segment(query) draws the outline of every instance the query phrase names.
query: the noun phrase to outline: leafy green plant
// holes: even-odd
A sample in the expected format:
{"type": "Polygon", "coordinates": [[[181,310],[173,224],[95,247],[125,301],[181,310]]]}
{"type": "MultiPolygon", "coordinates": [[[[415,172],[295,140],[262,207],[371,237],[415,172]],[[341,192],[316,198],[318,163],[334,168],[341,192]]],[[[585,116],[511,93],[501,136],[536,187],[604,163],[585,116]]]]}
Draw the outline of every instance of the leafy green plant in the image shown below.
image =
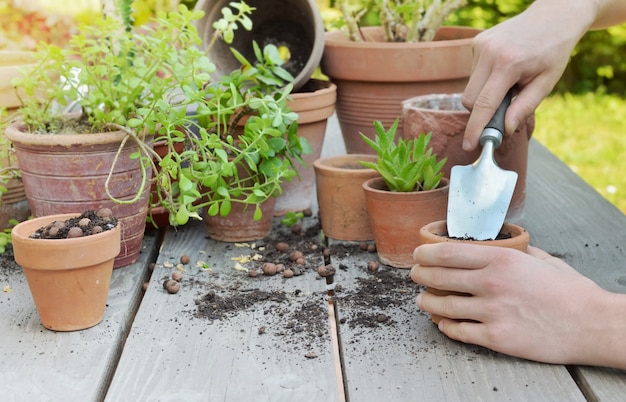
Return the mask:
{"type": "Polygon", "coordinates": [[[303,219],[304,217],[304,213],[302,212],[288,211],[281,220],[281,224],[291,227],[299,222],[299,220],[303,219]]]}
{"type": "Polygon", "coordinates": [[[306,140],[297,136],[296,115],[286,105],[292,87],[289,83],[293,78],[282,66],[283,62],[275,46],[270,45],[262,49],[254,45],[256,61],[248,61],[238,51],[232,51],[243,66],[215,81],[211,76],[216,68],[207,55],[217,38],[231,42],[236,25],[251,30],[250,14],[255,10],[242,2],[237,2],[222,10],[223,17],[214,23],[216,33],[206,51],[200,50],[201,41],[194,23],[203,16],[203,11],[191,11],[181,5],[177,12],[161,12],[146,26],[134,27],[128,15],[130,9],[123,5],[121,18],[100,18],[84,26],[66,49],[44,44],[40,52],[41,62],[33,72],[17,81],[23,101],[22,117],[30,131],[47,134],[61,132],[67,122],[85,124],[91,132],[121,130],[138,145],[138,152],[131,156],[140,160],[144,176],[143,184],[133,200],[119,200],[109,195],[115,202],[132,203],[140,197],[151,171],[156,172],[154,179],[158,196],[153,203],[167,208],[171,224],[185,224],[191,217],[200,219],[199,208],[206,208],[210,215],[229,215],[233,201],[255,206],[255,219],[261,219],[260,203],[280,193],[282,182],[296,176],[295,161],[303,162],[301,155],[310,149],[306,140]],[[164,140],[170,152],[164,157],[158,156],[150,146],[151,135],[155,141],[164,140]],[[64,112],[73,106],[80,109],[79,117],[71,118],[64,112]],[[175,145],[185,143],[184,152],[174,152],[175,145]],[[59,81],[50,71],[58,72],[64,80],[59,81]]]}
{"type": "MultiPolygon", "coordinates": [[[[432,41],[438,29],[444,22],[450,14],[467,4],[467,0],[374,0],[368,3],[378,11],[378,19],[384,31],[386,42],[409,42],[432,41]]],[[[355,9],[354,5],[349,4],[349,0],[341,0],[340,4],[345,26],[348,31],[350,39],[354,41],[365,41],[359,26],[361,17],[368,13],[368,9],[355,9]]]]}
{"type": "Polygon", "coordinates": [[[438,186],[443,175],[441,170],[447,158],[438,161],[431,148],[427,148],[432,134],[422,134],[417,138],[406,140],[402,138],[395,139],[399,122],[397,118],[387,132],[380,121],[375,121],[374,125],[376,132],[375,141],[361,133],[361,137],[378,154],[376,163],[363,161],[359,162],[364,166],[376,170],[381,174],[389,190],[399,192],[432,190],[438,186]]]}

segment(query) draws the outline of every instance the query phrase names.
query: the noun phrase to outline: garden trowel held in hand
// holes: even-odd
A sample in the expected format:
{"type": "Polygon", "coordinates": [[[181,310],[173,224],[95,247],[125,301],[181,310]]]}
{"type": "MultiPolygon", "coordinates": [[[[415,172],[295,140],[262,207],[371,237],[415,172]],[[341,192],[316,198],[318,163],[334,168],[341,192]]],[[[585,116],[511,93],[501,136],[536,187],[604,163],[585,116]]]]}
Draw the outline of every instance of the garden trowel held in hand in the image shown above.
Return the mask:
{"type": "Polygon", "coordinates": [[[501,145],[504,133],[504,124],[505,114],[511,102],[512,94],[512,88],[507,93],[494,115],[483,131],[480,137],[480,143],[483,148],[480,156],[473,164],[465,166],[455,166],[451,169],[447,219],[448,236],[452,237],[479,240],[495,239],[501,230],[510,204],[517,180],[517,173],[501,169],[497,164],[494,158],[494,151],[501,145]]]}

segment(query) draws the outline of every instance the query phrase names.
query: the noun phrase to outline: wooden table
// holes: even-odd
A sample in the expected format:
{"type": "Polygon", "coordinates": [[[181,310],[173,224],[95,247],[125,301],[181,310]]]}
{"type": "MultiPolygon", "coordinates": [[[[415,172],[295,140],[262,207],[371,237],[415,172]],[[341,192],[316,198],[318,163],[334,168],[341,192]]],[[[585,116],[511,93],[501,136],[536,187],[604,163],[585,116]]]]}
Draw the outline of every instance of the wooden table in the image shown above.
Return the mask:
{"type": "MultiPolygon", "coordinates": [[[[42,327],[23,276],[19,268],[0,270],[0,283],[5,291],[0,293],[0,401],[321,401],[514,400],[531,401],[623,400],[626,390],[626,372],[612,369],[541,364],[504,355],[448,339],[415,307],[414,299],[420,288],[409,280],[407,271],[382,266],[376,274],[368,273],[367,262],[376,257],[354,244],[331,244],[331,263],[338,268],[335,276],[334,303],[329,306],[326,282],[318,277],[315,269],[324,263],[321,238],[316,238],[318,249],[307,254],[304,273],[288,280],[278,276],[249,278],[233,258],[264,253],[263,245],[271,246],[269,239],[242,247],[208,240],[202,222],[195,222],[177,230],[170,229],[162,239],[157,232],[147,231],[140,262],[115,271],[104,321],[92,329],[69,333],[54,333],[42,327]],[[170,296],[161,284],[177,267],[181,255],[189,255],[180,292],[170,296]],[[211,311],[212,305],[232,308],[230,312],[214,320],[199,315],[200,306],[211,311]],[[147,279],[150,284],[144,294],[141,286],[147,279]],[[156,262],[155,270],[150,274],[148,264],[156,262]]],[[[531,243],[561,257],[607,290],[626,293],[626,217],[581,180],[536,141],[531,142],[526,211],[522,224],[531,232],[531,243]]],[[[329,124],[325,154],[337,152],[338,130],[334,117],[329,124]]],[[[273,237],[290,241],[289,229],[276,222],[273,237]]],[[[304,220],[304,225],[315,230],[316,216],[304,220]]],[[[245,268],[261,265],[255,261],[239,264],[245,268]]]]}

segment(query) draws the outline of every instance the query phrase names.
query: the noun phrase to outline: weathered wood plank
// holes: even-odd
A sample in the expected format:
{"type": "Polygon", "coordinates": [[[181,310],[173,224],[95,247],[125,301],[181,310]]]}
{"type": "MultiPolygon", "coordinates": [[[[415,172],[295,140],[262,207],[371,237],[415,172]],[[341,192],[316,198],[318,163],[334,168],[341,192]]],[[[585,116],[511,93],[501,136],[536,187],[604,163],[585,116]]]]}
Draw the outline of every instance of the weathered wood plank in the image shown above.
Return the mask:
{"type": "MultiPolygon", "coordinates": [[[[527,212],[523,222],[531,235],[531,243],[549,252],[562,258],[579,271],[609,291],[626,293],[626,216],[606,200],[578,176],[570,170],[553,155],[534,140],[531,146],[531,154],[527,194],[527,212]]],[[[593,400],[621,400],[626,393],[626,371],[586,367],[577,367],[572,369],[585,393],[593,400]]]]}
{"type": "Polygon", "coordinates": [[[19,267],[5,269],[0,274],[0,284],[11,291],[0,293],[0,386],[0,400],[7,401],[97,401],[102,399],[120,353],[125,338],[142,295],[141,286],[146,275],[149,262],[155,259],[157,248],[157,233],[150,231],[145,237],[141,256],[138,262],[130,266],[114,270],[104,318],[100,324],[89,329],[73,332],[55,332],[45,329],[41,324],[24,275],[19,267]]]}
{"type": "MultiPolygon", "coordinates": [[[[324,283],[316,279],[315,269],[323,260],[321,251],[307,262],[308,268],[303,275],[288,279],[277,276],[249,278],[246,273],[234,269],[235,263],[231,258],[243,255],[253,255],[258,251],[248,248],[237,248],[233,244],[208,240],[202,222],[193,222],[176,231],[170,230],[167,234],[148,289],[137,315],[106,399],[111,401],[126,400],[174,400],[197,401],[217,400],[292,401],[339,401],[339,394],[335,371],[336,362],[332,350],[324,283]],[[271,298],[244,307],[240,306],[221,318],[213,321],[198,316],[196,301],[213,291],[216,303],[230,300],[233,304],[253,291],[269,292],[271,298]],[[161,285],[174,269],[167,263],[176,264],[181,255],[189,255],[191,262],[186,266],[181,291],[175,295],[167,294],[161,285]],[[197,267],[204,262],[210,269],[197,267]],[[313,321],[306,314],[316,315],[313,321]]],[[[251,267],[259,262],[242,264],[251,267]]]]}
{"type": "Polygon", "coordinates": [[[347,394],[350,400],[359,401],[468,400],[567,400],[572,401],[584,399],[565,367],[535,363],[495,353],[484,348],[452,341],[439,332],[427,314],[418,311],[413,299],[421,289],[408,278],[409,271],[382,266],[376,274],[368,273],[364,260],[376,259],[352,246],[353,252],[344,256],[339,255],[334,246],[333,264],[340,267],[336,280],[342,289],[337,295],[339,330],[343,354],[347,394]],[[376,282],[381,288],[380,294],[375,288],[376,282]]]}

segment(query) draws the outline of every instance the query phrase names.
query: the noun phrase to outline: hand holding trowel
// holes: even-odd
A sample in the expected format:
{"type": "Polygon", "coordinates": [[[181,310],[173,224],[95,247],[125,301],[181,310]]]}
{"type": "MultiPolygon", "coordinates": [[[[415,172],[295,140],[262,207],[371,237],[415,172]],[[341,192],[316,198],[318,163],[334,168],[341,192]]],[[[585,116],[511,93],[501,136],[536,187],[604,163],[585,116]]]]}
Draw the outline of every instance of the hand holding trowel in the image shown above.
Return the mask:
{"type": "Polygon", "coordinates": [[[512,89],[510,89],[491,120],[487,125],[480,136],[480,143],[483,147],[481,155],[472,165],[452,167],[451,171],[447,218],[448,236],[480,240],[495,239],[501,230],[515,187],[518,173],[501,169],[496,163],[494,157],[494,151],[501,145],[504,132],[505,113],[511,102],[512,96],[512,89]]]}

